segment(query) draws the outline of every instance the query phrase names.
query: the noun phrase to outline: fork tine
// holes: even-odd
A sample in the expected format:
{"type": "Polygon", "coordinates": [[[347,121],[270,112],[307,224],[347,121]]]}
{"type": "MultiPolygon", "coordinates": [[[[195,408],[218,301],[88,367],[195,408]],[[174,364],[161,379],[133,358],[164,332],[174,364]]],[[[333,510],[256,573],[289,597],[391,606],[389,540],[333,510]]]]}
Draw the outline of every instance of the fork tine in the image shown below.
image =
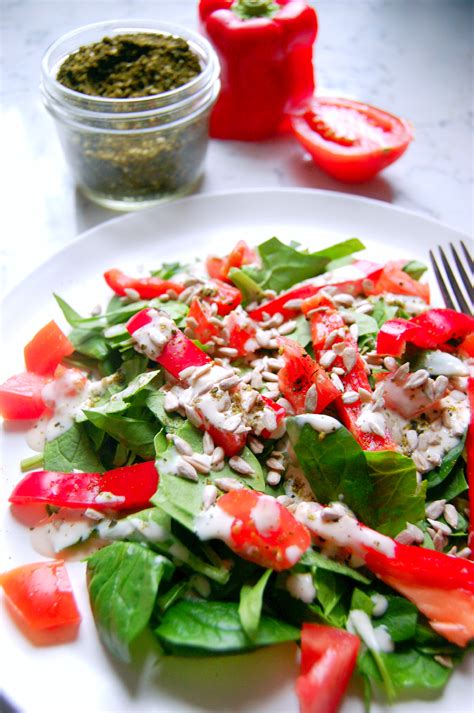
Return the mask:
{"type": "Polygon", "coordinates": [[[439,250],[441,257],[442,262],[444,267],[451,287],[454,293],[459,306],[462,312],[469,314],[472,312],[461,290],[460,289],[455,276],[447,259],[443,249],[439,246],[439,250]]]}
{"type": "Polygon", "coordinates": [[[429,253],[434,272],[444,301],[446,306],[451,309],[455,309],[454,303],[448,291],[442,275],[440,271],[434,255],[431,249],[429,253]]]}
{"type": "Polygon", "coordinates": [[[474,273],[474,263],[470,255],[468,250],[465,245],[463,241],[460,242],[460,243],[470,269],[471,273],[474,273]]]}
{"type": "Polygon", "coordinates": [[[467,274],[461,261],[453,245],[450,244],[451,251],[460,275],[465,287],[469,297],[471,304],[474,300],[474,291],[471,280],[467,274]]]}

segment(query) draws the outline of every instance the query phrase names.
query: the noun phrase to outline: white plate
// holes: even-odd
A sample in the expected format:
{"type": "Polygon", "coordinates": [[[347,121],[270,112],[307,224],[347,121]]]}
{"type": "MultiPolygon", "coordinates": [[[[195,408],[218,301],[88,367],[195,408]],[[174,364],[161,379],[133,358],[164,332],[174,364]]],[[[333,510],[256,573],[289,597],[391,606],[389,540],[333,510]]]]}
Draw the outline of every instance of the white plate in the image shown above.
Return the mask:
{"type": "MultiPolygon", "coordinates": [[[[84,314],[108,296],[100,275],[106,268],[119,267],[132,273],[157,266],[163,261],[204,258],[209,251],[224,254],[239,238],[255,244],[274,235],[284,240],[296,240],[314,249],[357,235],[367,246],[367,255],[376,260],[409,256],[427,262],[429,247],[465,238],[456,231],[421,216],[375,201],[322,191],[282,189],[198,196],[164,204],[144,212],[121,217],[92,229],[46,262],[7,296],[3,305],[4,328],[2,378],[22,369],[22,347],[39,327],[53,317],[61,324],[60,312],[51,295],[53,289],[84,314]]],[[[77,562],[68,566],[83,618],[78,639],[73,644],[37,649],[22,637],[4,610],[0,648],[0,667],[4,690],[23,712],[90,711],[177,713],[224,713],[297,713],[298,707],[293,685],[297,671],[294,646],[283,646],[246,655],[208,659],[161,659],[152,657],[129,669],[111,660],[99,642],[89,609],[82,564],[77,562]]],[[[27,529],[13,518],[7,506],[8,495],[20,476],[18,462],[29,453],[22,429],[8,427],[3,440],[0,519],[2,543],[0,571],[41,558],[32,550],[27,529]]],[[[441,698],[401,701],[392,708],[374,704],[373,712],[412,713],[468,713],[472,691],[468,662],[455,673],[441,698]]],[[[362,713],[361,698],[353,688],[342,709],[343,713],[362,713]]],[[[441,302],[433,283],[434,301],[441,302]]]]}

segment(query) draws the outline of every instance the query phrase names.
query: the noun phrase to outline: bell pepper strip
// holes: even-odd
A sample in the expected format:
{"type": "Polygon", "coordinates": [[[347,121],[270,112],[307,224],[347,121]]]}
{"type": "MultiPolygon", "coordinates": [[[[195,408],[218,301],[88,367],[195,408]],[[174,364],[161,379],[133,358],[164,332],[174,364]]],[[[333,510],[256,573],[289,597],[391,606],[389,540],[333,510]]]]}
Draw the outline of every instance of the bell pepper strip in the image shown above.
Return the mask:
{"type": "Polygon", "coordinates": [[[314,9],[300,0],[199,0],[199,14],[201,29],[213,45],[218,55],[221,71],[221,90],[211,114],[210,133],[213,138],[257,141],[273,136],[285,122],[286,115],[311,97],[315,87],[312,60],[312,48],[317,32],[317,17],[314,9]]]}
{"type": "Polygon", "coordinates": [[[27,343],[24,349],[24,358],[27,371],[42,375],[52,376],[56,368],[63,358],[70,355],[74,352],[74,346],[54,321],[52,320],[36,333],[30,342],[27,343]]]}
{"type": "Polygon", "coordinates": [[[65,565],[63,560],[56,560],[27,564],[0,574],[0,585],[15,617],[27,634],[40,631],[56,631],[68,628],[75,635],[81,620],[65,565]]]}
{"type": "Polygon", "coordinates": [[[308,527],[318,542],[330,543],[363,560],[365,564],[377,577],[413,602],[428,619],[433,629],[446,639],[460,646],[465,646],[474,636],[474,563],[462,558],[450,556],[435,550],[402,544],[363,525],[350,515],[337,513],[332,522],[325,512],[336,507],[324,508],[317,503],[300,503],[295,513],[295,518],[308,527]]]}
{"type": "Polygon", "coordinates": [[[459,352],[469,357],[474,358],[474,331],[465,337],[459,346],[458,349],[459,352]]]}
{"type": "Polygon", "coordinates": [[[440,349],[451,340],[461,340],[466,338],[474,332],[474,320],[472,316],[461,313],[454,310],[437,308],[428,310],[408,320],[399,318],[387,321],[381,328],[377,337],[377,353],[398,356],[403,355],[407,342],[423,349],[440,349]]]}
{"type": "Polygon", "coordinates": [[[19,420],[38,419],[45,411],[46,407],[42,398],[42,391],[44,387],[49,381],[48,377],[29,372],[24,372],[11,377],[0,386],[0,415],[6,420],[19,420]]]}
{"type": "Polygon", "coordinates": [[[355,260],[351,265],[344,268],[339,268],[331,272],[322,275],[304,283],[273,299],[249,312],[249,316],[256,321],[263,321],[266,315],[272,316],[277,313],[281,313],[285,319],[291,319],[300,313],[299,308],[286,307],[286,304],[294,300],[305,300],[315,295],[325,287],[332,286],[336,287],[342,292],[346,292],[354,296],[363,293],[363,285],[367,285],[367,280],[374,282],[382,270],[382,266],[367,260],[355,260]],[[348,270],[352,273],[349,278],[347,274],[348,270]],[[361,276],[356,276],[358,271],[361,276]]]}
{"type": "Polygon", "coordinates": [[[295,112],[291,119],[291,128],[294,136],[313,159],[320,169],[339,180],[352,183],[367,181],[395,161],[404,153],[413,137],[411,126],[407,121],[377,108],[357,101],[341,98],[315,96],[304,110],[295,112]]]}
{"type": "Polygon", "coordinates": [[[468,395],[470,411],[470,419],[469,423],[466,443],[467,463],[467,473],[469,496],[470,511],[468,545],[471,551],[470,558],[474,560],[474,376],[470,376],[468,380],[468,395]]]}
{"type": "Polygon", "coordinates": [[[413,278],[400,267],[399,263],[390,261],[386,264],[377,280],[375,281],[374,286],[365,290],[367,295],[382,295],[386,293],[391,293],[419,297],[429,305],[430,299],[430,292],[429,285],[420,282],[413,278]]]}
{"type": "Polygon", "coordinates": [[[28,473],[15,487],[8,500],[15,505],[24,505],[36,503],[45,503],[51,505],[76,509],[92,507],[98,510],[127,510],[147,507],[158,486],[158,474],[153,460],[117,468],[103,473],[66,473],[40,470],[28,473]]]}
{"type": "Polygon", "coordinates": [[[239,290],[233,285],[218,279],[213,279],[206,284],[200,299],[211,304],[215,304],[217,308],[217,313],[221,316],[225,316],[238,307],[242,300],[242,296],[239,290]]]}
{"type": "Polygon", "coordinates": [[[303,623],[301,637],[301,655],[300,674],[296,683],[296,690],[299,701],[300,713],[336,713],[345,693],[355,666],[360,645],[360,641],[358,637],[342,629],[334,627],[311,623],[303,623]]]}
{"type": "Polygon", "coordinates": [[[161,296],[171,290],[179,294],[186,288],[182,284],[152,276],[140,278],[134,278],[127,275],[120,270],[115,268],[109,270],[104,273],[104,278],[109,287],[119,296],[127,296],[127,290],[132,290],[138,294],[140,298],[146,300],[161,296]]]}
{"type": "Polygon", "coordinates": [[[216,538],[224,541],[231,550],[243,558],[264,567],[280,571],[290,568],[298,561],[311,544],[311,537],[307,527],[298,522],[293,515],[272,496],[248,489],[242,488],[222,495],[215,504],[196,517],[194,530],[198,537],[203,540],[216,538]]]}
{"type": "MultiPolygon", "coordinates": [[[[330,368],[338,367],[345,372],[339,377],[345,391],[359,393],[359,388],[371,393],[371,387],[365,369],[364,363],[358,351],[357,343],[347,328],[341,316],[327,298],[318,295],[303,303],[302,310],[304,314],[308,315],[310,320],[312,341],[316,358],[320,361],[326,351],[332,350],[336,344],[345,345],[339,354],[335,354],[330,368]],[[340,330],[333,340],[331,345],[327,347],[327,340],[336,330],[340,330]]],[[[344,403],[341,397],[335,401],[336,409],[341,420],[354,436],[364,450],[394,450],[396,446],[386,428],[384,435],[365,431],[359,423],[359,419],[362,413],[362,405],[360,399],[352,403],[344,403]]]]}
{"type": "Polygon", "coordinates": [[[206,260],[206,268],[210,277],[221,280],[225,282],[231,282],[227,276],[231,268],[239,268],[245,265],[253,264],[259,262],[259,258],[257,253],[249,247],[245,241],[240,240],[233,249],[227,256],[221,258],[213,255],[208,256],[206,260]]]}
{"type": "Polygon", "coordinates": [[[301,414],[310,412],[317,413],[323,412],[331,402],[339,398],[340,393],[327,374],[298,343],[289,338],[280,337],[278,341],[280,346],[280,354],[286,364],[278,371],[278,382],[281,393],[291,404],[296,414],[301,414]],[[308,391],[314,385],[316,390],[311,400],[316,404],[312,408],[308,402],[308,391]]]}

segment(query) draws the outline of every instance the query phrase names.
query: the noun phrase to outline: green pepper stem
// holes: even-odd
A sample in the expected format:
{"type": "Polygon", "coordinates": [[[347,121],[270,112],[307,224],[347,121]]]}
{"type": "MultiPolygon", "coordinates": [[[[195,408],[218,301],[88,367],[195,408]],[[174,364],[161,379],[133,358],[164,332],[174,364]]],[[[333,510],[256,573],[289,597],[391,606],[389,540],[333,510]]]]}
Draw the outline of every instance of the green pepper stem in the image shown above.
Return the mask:
{"type": "Polygon", "coordinates": [[[248,19],[256,17],[269,17],[276,13],[281,7],[272,0],[237,0],[232,7],[235,13],[239,15],[242,19],[248,19]]]}

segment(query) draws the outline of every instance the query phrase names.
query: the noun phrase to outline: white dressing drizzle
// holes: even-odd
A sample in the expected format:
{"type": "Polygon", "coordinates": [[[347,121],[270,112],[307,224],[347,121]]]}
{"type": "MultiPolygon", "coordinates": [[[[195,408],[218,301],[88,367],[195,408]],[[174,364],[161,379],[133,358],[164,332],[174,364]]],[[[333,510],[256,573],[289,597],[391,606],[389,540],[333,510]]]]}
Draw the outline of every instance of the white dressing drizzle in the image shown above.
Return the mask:
{"type": "Polygon", "coordinates": [[[309,573],[296,573],[290,575],[287,579],[285,584],[286,588],[292,597],[300,600],[308,604],[312,602],[316,595],[316,590],[313,581],[312,575],[309,573]]]}
{"type": "Polygon", "coordinates": [[[394,650],[393,642],[386,628],[382,626],[374,628],[370,619],[366,612],[362,610],[355,609],[350,612],[346,627],[349,632],[358,635],[367,647],[373,651],[389,653],[394,650]]]}
{"type": "Polygon", "coordinates": [[[231,537],[231,529],[234,522],[235,518],[227,513],[216,503],[206,510],[198,514],[194,521],[194,532],[200,540],[207,540],[215,538],[223,540],[225,542],[229,542],[231,537]]]}
{"type": "Polygon", "coordinates": [[[253,521],[258,532],[265,536],[276,530],[280,527],[280,507],[276,500],[271,496],[263,495],[258,498],[256,505],[251,509],[250,516],[253,521]]]}

